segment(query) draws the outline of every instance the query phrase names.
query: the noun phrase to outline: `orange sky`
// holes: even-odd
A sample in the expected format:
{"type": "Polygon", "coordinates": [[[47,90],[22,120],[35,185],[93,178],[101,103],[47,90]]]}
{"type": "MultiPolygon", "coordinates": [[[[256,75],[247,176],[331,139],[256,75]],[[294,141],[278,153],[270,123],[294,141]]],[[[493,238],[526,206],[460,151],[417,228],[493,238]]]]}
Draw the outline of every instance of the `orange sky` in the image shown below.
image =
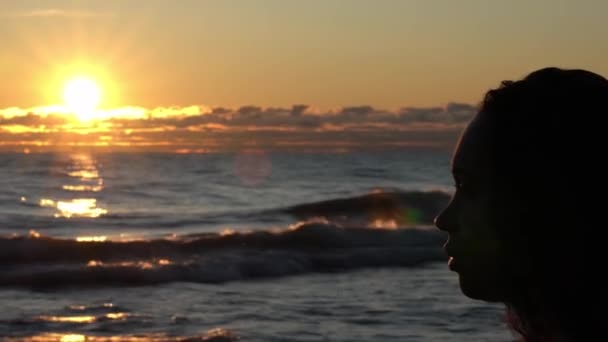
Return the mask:
{"type": "Polygon", "coordinates": [[[591,0],[580,3],[566,0],[508,1],[462,0],[456,5],[448,1],[399,0],[365,1],[358,0],[312,1],[270,0],[266,1],[196,0],[169,1],[149,0],[144,2],[112,0],[77,2],[69,0],[43,1],[0,2],[0,40],[3,45],[0,68],[4,81],[0,86],[0,108],[17,106],[23,108],[56,103],[66,73],[91,70],[107,84],[105,105],[110,107],[132,105],[143,107],[205,105],[236,106],[244,105],[285,106],[301,103],[324,107],[366,105],[390,109],[406,106],[435,106],[451,102],[476,102],[483,91],[503,79],[521,77],[533,69],[548,65],[588,68],[599,73],[608,74],[608,46],[605,41],[608,30],[604,22],[608,2],[591,0]]]}
{"type": "Polygon", "coordinates": [[[269,145],[298,146],[320,145],[355,146],[451,145],[485,91],[505,79],[521,78],[534,69],[549,66],[583,68],[608,75],[608,28],[605,24],[608,2],[599,0],[579,2],[565,0],[511,1],[462,0],[458,2],[417,0],[308,0],[238,1],[234,0],[124,1],[25,0],[0,3],[0,40],[3,45],[0,57],[0,150],[41,149],[58,146],[160,146],[168,149],[203,150],[221,146],[269,145]],[[93,79],[101,89],[100,111],[91,117],[99,120],[83,122],[61,109],[64,84],[78,75],[93,79]],[[305,110],[294,109],[297,104],[308,105],[305,110]]]}

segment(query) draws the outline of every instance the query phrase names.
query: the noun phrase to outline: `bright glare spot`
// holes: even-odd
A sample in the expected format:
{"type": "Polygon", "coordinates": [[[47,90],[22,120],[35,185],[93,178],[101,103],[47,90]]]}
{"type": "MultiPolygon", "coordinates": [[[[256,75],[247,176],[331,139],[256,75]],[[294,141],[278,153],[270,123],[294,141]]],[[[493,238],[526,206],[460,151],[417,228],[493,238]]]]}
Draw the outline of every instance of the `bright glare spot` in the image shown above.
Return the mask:
{"type": "Polygon", "coordinates": [[[43,207],[54,207],[56,202],[50,199],[44,199],[44,198],[40,200],[40,206],[43,207]]]}
{"type": "Polygon", "coordinates": [[[96,321],[96,317],[94,316],[41,316],[37,318],[39,321],[48,322],[52,322],[73,323],[92,323],[96,321]]]}
{"type": "Polygon", "coordinates": [[[72,177],[79,178],[83,180],[97,178],[99,177],[99,173],[96,169],[92,169],[90,170],[80,170],[69,172],[68,176],[72,177]]]}
{"type": "Polygon", "coordinates": [[[70,201],[57,201],[57,209],[61,212],[55,215],[57,217],[63,217],[67,218],[76,217],[85,217],[94,218],[98,217],[107,213],[107,210],[102,208],[97,207],[96,203],[96,199],[91,199],[88,198],[84,199],[74,199],[70,201]]]}
{"type": "Polygon", "coordinates": [[[113,320],[122,320],[126,319],[129,315],[128,313],[118,312],[120,313],[110,313],[106,314],[106,318],[113,320]]]}
{"type": "Polygon", "coordinates": [[[393,230],[398,229],[398,225],[396,221],[391,219],[387,220],[379,219],[377,219],[372,222],[370,226],[373,228],[380,229],[386,229],[393,230]]]}
{"type": "Polygon", "coordinates": [[[79,120],[84,121],[88,121],[94,118],[95,114],[95,111],[101,100],[101,89],[95,81],[86,77],[77,77],[68,81],[64,87],[63,92],[63,99],[67,108],[76,115],[79,120]]]}
{"type": "Polygon", "coordinates": [[[131,267],[135,266],[138,267],[142,269],[151,269],[155,267],[155,266],[153,263],[145,261],[141,261],[136,264],[128,262],[122,264],[126,267],[131,267]]]}
{"type": "MultiPolygon", "coordinates": [[[[164,258],[159,260],[145,261],[126,261],[110,263],[105,263],[101,261],[97,260],[91,260],[87,263],[87,267],[97,267],[120,268],[131,268],[148,269],[152,269],[158,267],[165,266],[173,264],[173,262],[164,258]]],[[[109,304],[110,306],[113,304],[109,304]]]]}
{"type": "Polygon", "coordinates": [[[104,242],[108,239],[107,238],[106,236],[80,236],[76,238],[77,243],[78,242],[104,242]]]}
{"type": "Polygon", "coordinates": [[[63,190],[77,192],[98,192],[102,190],[104,188],[101,186],[97,186],[77,185],[64,185],[62,186],[63,190]]]}
{"type": "Polygon", "coordinates": [[[237,233],[236,232],[234,229],[229,228],[225,228],[220,232],[220,236],[229,236],[237,233]]]}
{"type": "Polygon", "coordinates": [[[68,334],[63,336],[62,336],[60,340],[62,342],[82,342],[86,341],[86,337],[84,335],[74,334],[68,334]]]}
{"type": "Polygon", "coordinates": [[[87,265],[89,267],[99,267],[103,266],[103,262],[94,260],[90,260],[87,265]]]}

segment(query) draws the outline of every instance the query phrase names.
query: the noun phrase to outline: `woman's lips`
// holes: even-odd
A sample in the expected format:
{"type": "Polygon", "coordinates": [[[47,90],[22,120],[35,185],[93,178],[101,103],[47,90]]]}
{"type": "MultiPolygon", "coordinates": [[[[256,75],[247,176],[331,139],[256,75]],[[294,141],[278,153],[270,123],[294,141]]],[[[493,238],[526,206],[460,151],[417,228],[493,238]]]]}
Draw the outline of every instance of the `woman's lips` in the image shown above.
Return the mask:
{"type": "Polygon", "coordinates": [[[455,271],[457,266],[456,261],[454,257],[449,257],[448,264],[449,269],[453,271],[455,271]]]}

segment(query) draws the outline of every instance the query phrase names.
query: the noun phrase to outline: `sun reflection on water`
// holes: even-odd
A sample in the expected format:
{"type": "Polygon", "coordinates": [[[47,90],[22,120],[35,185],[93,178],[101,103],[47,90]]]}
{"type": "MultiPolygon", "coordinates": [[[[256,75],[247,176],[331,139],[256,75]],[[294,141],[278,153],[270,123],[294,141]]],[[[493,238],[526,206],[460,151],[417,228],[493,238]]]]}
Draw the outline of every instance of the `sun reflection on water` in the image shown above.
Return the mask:
{"type": "Polygon", "coordinates": [[[375,219],[370,223],[370,227],[378,229],[382,229],[395,230],[399,228],[398,222],[396,220],[390,219],[375,219]]]}
{"type": "Polygon", "coordinates": [[[86,185],[64,185],[62,186],[63,190],[77,192],[98,192],[102,190],[103,188],[102,183],[99,185],[92,186],[86,185]]]}
{"type": "Polygon", "coordinates": [[[67,218],[76,217],[85,217],[94,218],[98,217],[107,213],[107,210],[102,208],[98,208],[96,204],[96,199],[92,198],[80,198],[78,199],[74,199],[70,201],[57,201],[57,208],[60,212],[56,214],[55,213],[55,217],[63,217],[67,218]]]}
{"type": "Polygon", "coordinates": [[[117,313],[109,313],[105,315],[106,318],[112,320],[124,320],[130,315],[127,313],[123,312],[119,312],[117,313]]]}
{"type": "Polygon", "coordinates": [[[85,180],[91,179],[95,179],[99,178],[99,175],[98,170],[94,169],[84,169],[82,170],[78,170],[70,172],[67,174],[71,177],[79,178],[85,180]]]}
{"type": "MultiPolygon", "coordinates": [[[[76,154],[70,156],[70,162],[65,173],[70,177],[70,181],[60,187],[68,192],[88,192],[92,193],[101,192],[104,188],[104,182],[100,175],[95,159],[91,155],[85,154],[76,154]]],[[[108,209],[98,207],[97,199],[90,196],[83,198],[74,198],[60,199],[42,198],[39,202],[40,207],[56,208],[57,212],[53,216],[57,218],[71,218],[75,217],[90,218],[97,218],[108,213],[108,209]]],[[[25,197],[22,197],[21,202],[27,201],[25,197]]]]}
{"type": "Polygon", "coordinates": [[[105,320],[118,321],[126,320],[131,315],[126,312],[114,312],[112,313],[108,313],[104,315],[98,316],[87,315],[71,316],[38,316],[35,320],[39,322],[60,323],[88,324],[96,322],[105,320]]]}
{"type": "Polygon", "coordinates": [[[158,259],[154,260],[132,261],[110,262],[104,262],[100,260],[91,260],[87,263],[87,267],[121,267],[128,268],[151,269],[166,266],[172,265],[174,263],[170,260],[166,259],[158,259]]]}
{"type": "Polygon", "coordinates": [[[104,242],[107,240],[107,236],[78,236],[76,239],[77,242],[104,242]]]}
{"type": "Polygon", "coordinates": [[[43,199],[45,198],[41,199],[39,203],[41,207],[55,207],[55,201],[50,199],[43,199]]]}
{"type": "Polygon", "coordinates": [[[39,316],[36,321],[49,322],[72,323],[82,323],[80,324],[92,323],[96,321],[96,316],[39,316]]]}
{"type": "Polygon", "coordinates": [[[82,342],[86,341],[86,336],[77,334],[69,334],[61,336],[60,342],[82,342]]]}
{"type": "Polygon", "coordinates": [[[52,333],[47,333],[35,336],[14,338],[6,338],[7,342],[70,342],[108,342],[112,341],[121,342],[127,341],[134,342],[174,342],[197,341],[236,341],[240,338],[230,331],[222,328],[216,328],[210,330],[205,334],[201,336],[169,336],[165,334],[157,333],[138,335],[97,336],[68,333],[64,334],[52,333]]]}

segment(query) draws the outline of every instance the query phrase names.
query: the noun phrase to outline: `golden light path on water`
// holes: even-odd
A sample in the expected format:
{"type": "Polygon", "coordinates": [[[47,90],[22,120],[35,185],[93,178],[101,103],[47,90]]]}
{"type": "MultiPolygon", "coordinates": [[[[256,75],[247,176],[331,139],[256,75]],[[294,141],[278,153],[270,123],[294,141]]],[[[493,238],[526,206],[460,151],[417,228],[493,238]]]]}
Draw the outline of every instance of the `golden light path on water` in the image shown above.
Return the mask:
{"type": "Polygon", "coordinates": [[[209,341],[235,341],[239,340],[237,336],[229,331],[221,328],[216,328],[208,331],[204,334],[200,336],[190,336],[186,337],[182,336],[168,336],[164,334],[148,334],[133,336],[135,335],[107,336],[95,336],[73,333],[50,333],[27,337],[13,338],[8,338],[3,341],[12,342],[99,342],[116,342],[120,341],[131,342],[175,342],[198,341],[202,342],[209,341]]]}
{"type": "MultiPolygon", "coordinates": [[[[101,177],[95,161],[90,154],[76,154],[70,156],[70,164],[66,173],[70,180],[78,184],[71,183],[62,185],[62,189],[70,193],[82,193],[87,192],[88,197],[79,197],[68,199],[57,200],[48,198],[41,198],[38,204],[42,207],[47,207],[56,208],[57,211],[53,217],[73,218],[73,217],[96,218],[108,213],[108,209],[98,207],[96,198],[90,197],[91,193],[101,192],[103,189],[103,178],[101,177]]],[[[25,201],[24,196],[21,201],[25,201]]]]}
{"type": "Polygon", "coordinates": [[[171,265],[174,263],[167,259],[156,259],[158,260],[142,261],[134,261],[112,262],[104,262],[97,260],[91,260],[87,263],[87,267],[117,267],[149,269],[171,265]]]}
{"type": "Polygon", "coordinates": [[[104,242],[107,240],[107,236],[78,236],[76,239],[77,242],[104,242]]]}
{"type": "Polygon", "coordinates": [[[81,316],[41,316],[37,317],[36,321],[46,322],[77,323],[86,324],[96,322],[102,320],[124,320],[131,315],[125,312],[116,312],[114,313],[108,313],[104,315],[100,316],[83,315],[81,316]]]}

